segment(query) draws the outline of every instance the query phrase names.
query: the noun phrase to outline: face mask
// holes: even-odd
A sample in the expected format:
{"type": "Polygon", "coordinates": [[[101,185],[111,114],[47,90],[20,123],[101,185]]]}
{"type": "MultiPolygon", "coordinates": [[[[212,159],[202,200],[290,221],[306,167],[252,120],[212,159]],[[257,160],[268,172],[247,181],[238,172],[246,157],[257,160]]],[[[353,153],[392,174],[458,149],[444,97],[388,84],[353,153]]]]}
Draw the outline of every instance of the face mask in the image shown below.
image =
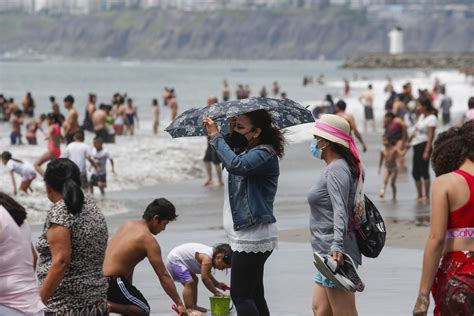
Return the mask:
{"type": "Polygon", "coordinates": [[[317,146],[318,142],[317,139],[313,139],[311,143],[310,149],[311,153],[315,158],[322,159],[322,151],[317,146]]]}
{"type": "Polygon", "coordinates": [[[249,133],[243,134],[241,134],[235,131],[231,131],[233,132],[230,134],[229,140],[231,147],[236,148],[245,148],[247,147],[249,142],[245,136],[245,135],[249,133]]]}

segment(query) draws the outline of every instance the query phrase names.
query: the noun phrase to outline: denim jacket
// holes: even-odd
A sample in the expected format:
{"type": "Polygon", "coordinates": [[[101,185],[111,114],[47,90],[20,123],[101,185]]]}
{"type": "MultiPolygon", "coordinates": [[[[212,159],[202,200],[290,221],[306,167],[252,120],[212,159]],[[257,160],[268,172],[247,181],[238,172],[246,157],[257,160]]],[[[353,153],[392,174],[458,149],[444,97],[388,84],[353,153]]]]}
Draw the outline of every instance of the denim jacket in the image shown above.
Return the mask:
{"type": "Polygon", "coordinates": [[[225,141],[221,134],[217,134],[211,138],[210,144],[214,147],[223,165],[227,170],[229,174],[228,181],[230,204],[235,231],[243,230],[257,224],[264,224],[276,222],[273,212],[273,204],[277,190],[279,173],[279,160],[272,146],[268,145],[258,145],[237,155],[225,141]]]}

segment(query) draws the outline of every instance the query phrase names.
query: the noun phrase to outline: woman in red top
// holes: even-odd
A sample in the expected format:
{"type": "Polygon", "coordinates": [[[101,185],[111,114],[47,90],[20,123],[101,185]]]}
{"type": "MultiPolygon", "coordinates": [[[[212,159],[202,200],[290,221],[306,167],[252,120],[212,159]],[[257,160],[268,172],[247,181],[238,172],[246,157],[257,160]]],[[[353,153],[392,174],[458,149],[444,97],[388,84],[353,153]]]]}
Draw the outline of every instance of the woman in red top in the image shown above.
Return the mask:
{"type": "Polygon", "coordinates": [[[40,175],[44,177],[44,171],[41,167],[42,164],[50,160],[53,160],[59,158],[61,153],[60,148],[61,134],[61,130],[59,126],[55,121],[54,113],[49,113],[46,118],[49,126],[48,133],[45,139],[48,141],[48,149],[34,164],[35,168],[40,175]]]}
{"type": "Polygon", "coordinates": [[[432,158],[433,167],[437,177],[433,184],[432,193],[432,216],[430,233],[425,248],[423,262],[423,267],[418,296],[412,315],[426,315],[429,304],[429,293],[431,289],[435,304],[434,315],[474,315],[474,122],[467,122],[462,127],[450,129],[439,135],[434,145],[434,150],[432,158]]]}

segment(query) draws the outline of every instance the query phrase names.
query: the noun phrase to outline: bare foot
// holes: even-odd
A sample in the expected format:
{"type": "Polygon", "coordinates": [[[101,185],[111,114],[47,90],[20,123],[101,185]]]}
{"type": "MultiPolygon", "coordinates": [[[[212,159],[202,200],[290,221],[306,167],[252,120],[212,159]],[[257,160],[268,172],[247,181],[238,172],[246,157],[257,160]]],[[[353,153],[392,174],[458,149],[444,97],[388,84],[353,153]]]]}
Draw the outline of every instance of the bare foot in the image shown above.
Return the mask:
{"type": "Polygon", "coordinates": [[[212,183],[212,179],[209,179],[202,185],[206,187],[211,185],[212,183]]]}
{"type": "Polygon", "coordinates": [[[385,190],[386,189],[381,189],[380,194],[379,193],[380,198],[384,198],[385,190]]]}

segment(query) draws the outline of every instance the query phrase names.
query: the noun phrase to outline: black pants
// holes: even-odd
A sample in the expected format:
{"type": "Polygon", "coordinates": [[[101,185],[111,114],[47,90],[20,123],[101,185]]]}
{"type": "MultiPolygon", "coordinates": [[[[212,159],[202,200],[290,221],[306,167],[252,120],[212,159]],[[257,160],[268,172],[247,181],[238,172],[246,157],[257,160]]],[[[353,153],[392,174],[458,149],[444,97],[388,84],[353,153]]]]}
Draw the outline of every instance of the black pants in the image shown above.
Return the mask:
{"type": "Polygon", "coordinates": [[[234,251],[232,259],[231,280],[231,297],[235,307],[239,316],[269,316],[270,314],[264,295],[264,287],[263,283],[264,265],[266,261],[272,252],[257,253],[235,252],[234,251]]]}
{"type": "Polygon", "coordinates": [[[429,166],[429,159],[424,161],[423,156],[424,150],[426,146],[427,142],[423,142],[423,143],[415,145],[413,148],[414,149],[413,160],[413,164],[412,175],[415,181],[419,181],[422,177],[425,181],[430,179],[429,166]]]}

